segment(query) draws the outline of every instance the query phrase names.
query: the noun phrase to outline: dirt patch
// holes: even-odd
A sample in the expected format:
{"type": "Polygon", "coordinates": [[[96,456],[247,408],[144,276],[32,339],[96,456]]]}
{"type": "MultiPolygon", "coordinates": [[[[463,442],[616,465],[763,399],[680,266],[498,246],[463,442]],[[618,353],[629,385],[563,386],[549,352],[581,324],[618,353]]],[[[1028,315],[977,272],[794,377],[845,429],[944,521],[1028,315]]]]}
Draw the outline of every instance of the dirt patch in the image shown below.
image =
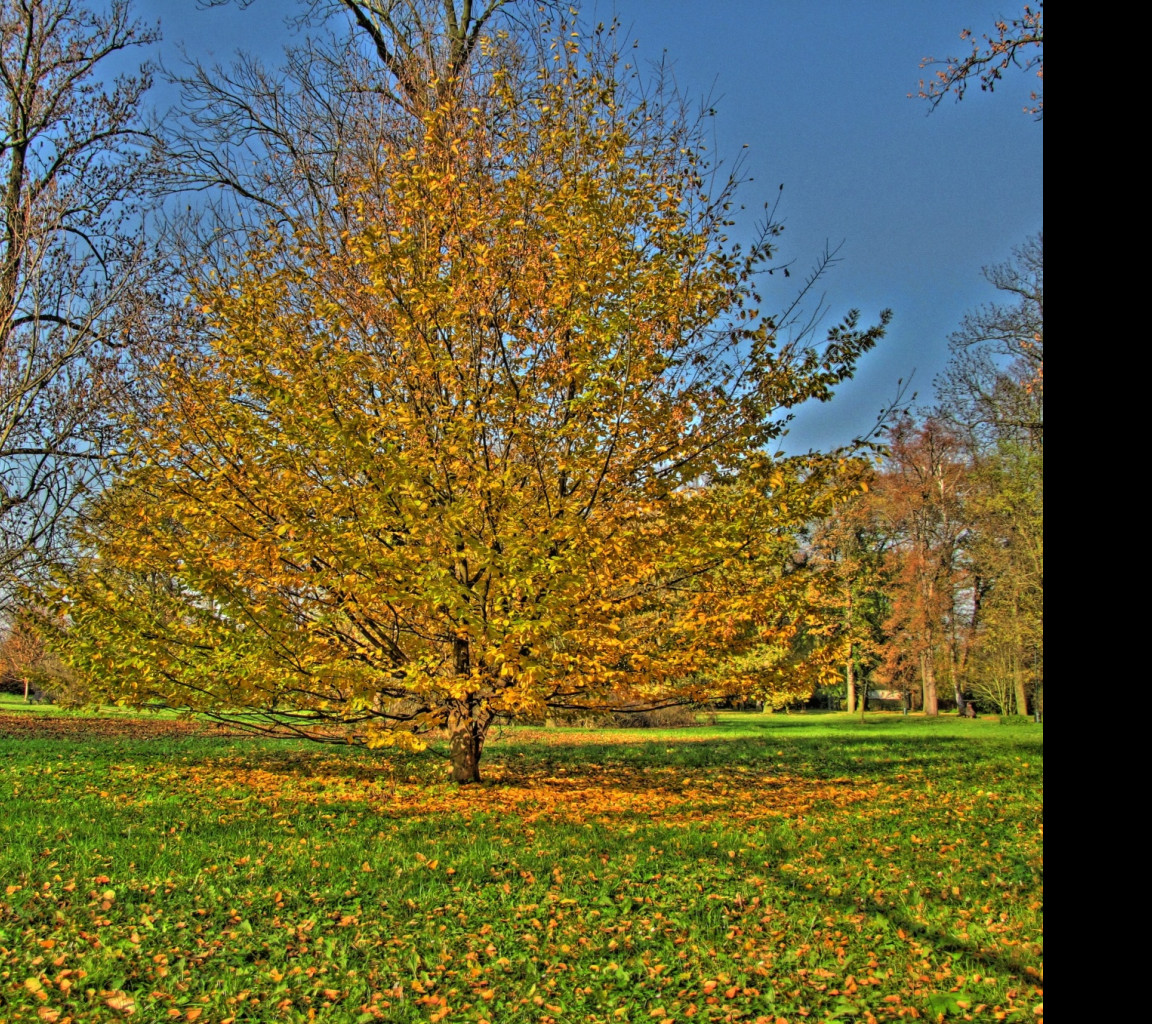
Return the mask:
{"type": "Polygon", "coordinates": [[[144,739],[195,736],[248,735],[240,731],[216,724],[187,718],[169,718],[134,716],[59,715],[41,712],[0,714],[0,738],[41,738],[71,740],[81,740],[89,738],[130,739],[144,739]]]}

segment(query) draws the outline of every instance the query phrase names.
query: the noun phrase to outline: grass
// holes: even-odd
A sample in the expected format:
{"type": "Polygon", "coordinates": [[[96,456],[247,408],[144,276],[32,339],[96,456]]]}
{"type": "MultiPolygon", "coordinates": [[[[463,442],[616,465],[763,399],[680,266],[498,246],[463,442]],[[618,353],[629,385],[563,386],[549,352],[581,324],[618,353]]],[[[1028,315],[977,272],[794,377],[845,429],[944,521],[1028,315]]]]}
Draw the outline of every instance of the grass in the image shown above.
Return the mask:
{"type": "MultiPolygon", "coordinates": [[[[25,701],[21,694],[0,693],[0,715],[26,713],[37,713],[55,717],[104,718],[140,718],[141,712],[134,709],[111,705],[66,707],[36,700],[25,701]]],[[[143,713],[148,717],[176,718],[177,712],[158,707],[143,713]]]]}
{"type": "Polygon", "coordinates": [[[725,715],[713,726],[663,732],[506,728],[489,741],[483,786],[456,788],[443,782],[443,762],[430,755],[383,755],[199,733],[176,720],[0,715],[0,936],[0,1019],[7,1021],[175,1021],[470,1022],[554,1024],[685,1021],[1042,1020],[1042,725],[1005,729],[997,722],[873,715],[863,724],[842,715],[725,715]]]}

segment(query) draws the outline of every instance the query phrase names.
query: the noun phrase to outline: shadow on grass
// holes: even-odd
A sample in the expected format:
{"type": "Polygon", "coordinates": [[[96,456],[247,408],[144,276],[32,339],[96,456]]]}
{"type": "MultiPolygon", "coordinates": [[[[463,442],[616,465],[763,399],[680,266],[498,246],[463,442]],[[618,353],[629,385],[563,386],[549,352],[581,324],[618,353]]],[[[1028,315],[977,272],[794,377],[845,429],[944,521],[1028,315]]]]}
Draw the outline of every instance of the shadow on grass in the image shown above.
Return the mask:
{"type": "MultiPolygon", "coordinates": [[[[1020,762],[1042,758],[1042,743],[1019,744],[1008,738],[992,744],[962,737],[934,736],[931,741],[846,735],[833,738],[790,736],[785,743],[743,735],[678,742],[662,738],[630,743],[569,742],[561,746],[543,746],[525,738],[506,738],[488,748],[481,764],[482,788],[493,786],[569,792],[606,787],[625,793],[646,793],[656,798],[681,796],[687,788],[720,781],[738,794],[755,792],[762,797],[771,791],[833,785],[848,788],[899,779],[900,775],[937,776],[958,782],[991,781],[1005,774],[1030,773],[1020,762]]],[[[186,744],[183,752],[235,768],[304,781],[338,776],[347,784],[410,785],[440,785],[455,790],[447,781],[444,752],[364,751],[296,744],[289,747],[268,741],[258,744],[186,744]]]]}
{"type": "Polygon", "coordinates": [[[864,911],[884,918],[893,932],[901,928],[908,936],[914,936],[933,951],[955,958],[967,958],[969,964],[956,973],[965,974],[977,967],[984,973],[1006,974],[1023,983],[1034,982],[1036,978],[1030,978],[1021,957],[1005,950],[985,948],[975,940],[967,939],[938,927],[918,921],[899,907],[891,905],[880,906],[843,897],[825,897],[818,902],[832,904],[848,914],[864,911]]]}
{"type": "Polygon", "coordinates": [[[558,744],[541,743],[534,737],[503,736],[486,751],[486,761],[514,768],[517,763],[548,765],[555,769],[591,764],[609,770],[613,767],[680,770],[725,768],[761,774],[887,776],[909,770],[946,769],[950,772],[1004,763],[1005,756],[1017,751],[1035,759],[1043,756],[1042,733],[1023,736],[1014,731],[1003,734],[962,736],[929,733],[912,737],[882,732],[852,732],[846,729],[833,736],[806,736],[797,732],[783,736],[778,730],[755,736],[743,728],[728,735],[678,739],[663,737],[628,742],[588,739],[578,742],[571,737],[558,744]]]}
{"type": "MultiPolygon", "coordinates": [[[[621,787],[679,790],[681,777],[699,772],[729,771],[733,782],[772,786],[772,777],[871,779],[932,770],[954,777],[1011,766],[1010,755],[1042,759],[1043,727],[1007,729],[992,721],[876,715],[861,721],[844,715],[726,715],[714,724],[671,730],[590,730],[505,727],[492,730],[481,769],[504,783],[570,788],[577,779],[621,787]]],[[[10,754],[22,750],[29,755],[46,740],[50,749],[61,749],[56,741],[89,744],[95,758],[129,750],[133,759],[228,760],[233,766],[302,778],[340,774],[352,781],[382,781],[393,776],[422,783],[443,781],[447,746],[437,742],[425,753],[407,753],[390,747],[375,751],[289,739],[279,741],[225,730],[184,719],[83,719],[0,715],[0,738],[10,754]]]]}

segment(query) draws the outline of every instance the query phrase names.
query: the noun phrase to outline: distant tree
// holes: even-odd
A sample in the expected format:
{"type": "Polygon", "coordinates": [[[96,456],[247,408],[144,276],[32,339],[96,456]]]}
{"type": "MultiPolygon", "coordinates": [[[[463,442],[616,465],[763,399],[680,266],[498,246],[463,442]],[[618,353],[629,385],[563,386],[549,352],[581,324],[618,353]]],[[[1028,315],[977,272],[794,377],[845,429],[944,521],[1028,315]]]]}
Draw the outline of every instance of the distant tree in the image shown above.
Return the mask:
{"type": "Polygon", "coordinates": [[[178,352],[157,369],[159,402],[127,416],[122,477],[93,504],[79,540],[89,555],[61,597],[70,611],[69,653],[124,700],[151,699],[316,737],[340,725],[339,739],[377,745],[448,730],[454,780],[474,782],[491,722],[559,709],[642,708],[770,686],[776,664],[739,656],[788,645],[808,609],[788,563],[797,533],[850,487],[839,452],[787,459],[773,454],[790,409],[812,397],[826,401],[883,332],[850,314],[818,343],[762,312],[755,281],[769,265],[772,226],[747,250],[726,241],[735,181],[712,192],[695,121],[658,88],[637,97],[609,43],[560,31],[533,51],[494,39],[460,87],[398,128],[360,139],[362,166],[339,182],[346,229],[337,235],[270,226],[228,273],[198,281],[194,305],[203,326],[194,356],[178,352]]]}
{"type": "Polygon", "coordinates": [[[138,117],[150,72],[110,77],[124,52],[153,42],[157,35],[131,20],[127,3],[119,0],[100,10],[77,0],[20,0],[0,7],[0,612],[14,600],[15,589],[46,562],[77,499],[93,485],[106,452],[108,411],[121,384],[120,370],[139,311],[140,272],[146,261],[137,228],[136,209],[147,167],[138,117]]]}
{"type": "Polygon", "coordinates": [[[1015,248],[1009,261],[983,269],[984,277],[1008,300],[985,305],[965,316],[958,330],[950,338],[951,358],[947,368],[935,383],[943,414],[968,436],[976,447],[985,448],[1004,441],[1019,442],[1036,451],[1043,443],[1044,351],[1044,299],[1043,236],[1042,232],[1015,248]]]}
{"type": "Polygon", "coordinates": [[[971,662],[968,671],[969,684],[975,691],[1010,695],[1016,713],[1025,714],[1042,700],[1043,656],[1043,453],[1018,442],[1005,441],[978,457],[973,475],[974,486],[968,508],[972,527],[966,543],[971,570],[980,583],[981,598],[971,662]]]}
{"type": "MultiPolygon", "coordinates": [[[[876,676],[908,691],[918,687],[925,710],[932,714],[937,704],[938,679],[946,675],[961,713],[969,691],[998,708],[1024,713],[1042,701],[1043,659],[1043,438],[1044,415],[1043,234],[1014,249],[1010,261],[984,269],[984,275],[1009,301],[988,304],[966,315],[950,340],[951,360],[935,383],[938,403],[934,412],[903,420],[890,431],[888,450],[870,491],[836,513],[874,519],[887,539],[886,572],[881,588],[889,610],[880,644],[883,657],[876,676]]],[[[835,520],[824,526],[833,542],[844,526],[835,520]]]]}
{"type": "Polygon", "coordinates": [[[968,528],[966,501],[971,485],[967,452],[960,437],[940,419],[930,417],[920,422],[907,418],[893,427],[885,466],[878,475],[874,489],[877,514],[882,517],[893,540],[888,551],[889,571],[887,590],[891,606],[880,676],[892,681],[918,678],[925,714],[938,714],[939,671],[946,672],[959,711],[963,711],[962,664],[977,604],[964,556],[964,541],[968,528]]]}
{"type": "Polygon", "coordinates": [[[824,620],[828,625],[846,699],[846,709],[849,713],[866,709],[868,678],[879,663],[884,649],[884,625],[892,610],[886,589],[890,567],[888,548],[892,538],[882,526],[874,494],[875,474],[868,471],[861,482],[861,493],[838,504],[830,516],[815,528],[811,546],[814,566],[823,576],[824,620]]]}
{"type": "Polygon", "coordinates": [[[925,57],[920,64],[921,69],[935,67],[932,79],[920,80],[918,96],[929,101],[932,110],[949,94],[961,100],[972,83],[977,82],[981,91],[992,92],[1007,70],[1013,68],[1034,73],[1041,83],[1031,94],[1031,104],[1024,109],[1039,121],[1043,115],[1043,1],[1026,5],[1018,18],[997,20],[993,32],[978,36],[970,29],[963,29],[960,38],[970,43],[970,52],[963,56],[950,56],[945,58],[925,57]]]}
{"type": "Polygon", "coordinates": [[[46,651],[43,637],[32,618],[18,615],[10,618],[8,623],[0,632],[0,671],[22,683],[24,700],[29,702],[31,679],[41,667],[46,651]]]}
{"type": "Polygon", "coordinates": [[[966,445],[972,469],[966,556],[981,596],[970,676],[973,687],[993,693],[1008,692],[1020,714],[1039,699],[1043,665],[1043,490],[1044,365],[1043,234],[1017,247],[1009,261],[985,270],[986,279],[1013,301],[989,304],[966,316],[951,340],[952,359],[937,383],[940,411],[966,445]]]}

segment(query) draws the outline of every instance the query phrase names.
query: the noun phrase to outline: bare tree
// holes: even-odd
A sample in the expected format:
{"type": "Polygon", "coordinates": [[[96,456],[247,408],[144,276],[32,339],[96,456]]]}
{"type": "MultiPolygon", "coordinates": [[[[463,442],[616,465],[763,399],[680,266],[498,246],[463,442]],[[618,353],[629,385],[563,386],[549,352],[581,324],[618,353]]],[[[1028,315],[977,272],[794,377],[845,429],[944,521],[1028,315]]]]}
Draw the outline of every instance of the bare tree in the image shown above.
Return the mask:
{"type": "Polygon", "coordinates": [[[108,408],[118,384],[140,298],[136,290],[144,260],[136,204],[148,165],[137,115],[151,76],[146,66],[133,75],[110,76],[128,50],[154,41],[158,35],[132,19],[126,0],[114,0],[100,11],[79,0],[6,0],[0,10],[0,611],[12,602],[15,586],[44,564],[79,496],[92,487],[105,452],[108,408]]]}
{"type": "MultiPolygon", "coordinates": [[[[277,231],[337,239],[351,224],[342,189],[377,161],[373,148],[444,98],[476,62],[482,38],[514,24],[515,9],[537,10],[519,0],[301,0],[292,19],[303,32],[278,67],[270,67],[250,54],[241,54],[228,65],[191,62],[170,77],[181,89],[182,100],[165,120],[165,190],[182,198],[183,215],[173,220],[171,238],[188,266],[200,266],[206,253],[219,260],[256,232],[277,231]]],[[[247,6],[246,0],[207,0],[210,7],[235,2],[247,6]]]]}
{"type": "Polygon", "coordinates": [[[329,0],[313,0],[313,10],[339,8],[347,12],[358,29],[365,34],[380,62],[395,82],[394,98],[407,107],[437,101],[464,72],[483,35],[498,14],[507,13],[517,0],[484,0],[480,4],[467,0],[445,0],[437,4],[420,0],[340,0],[336,5],[329,0]]]}
{"type": "Polygon", "coordinates": [[[1035,450],[1043,443],[1044,307],[1043,236],[1042,232],[1014,248],[1010,260],[983,269],[986,280],[1005,296],[1005,301],[989,303],[965,315],[958,330],[949,338],[952,357],[946,372],[936,382],[944,415],[960,426],[982,448],[1002,440],[1023,441],[1035,450]]]}
{"type": "MultiPolygon", "coordinates": [[[[556,0],[539,0],[534,5],[518,0],[408,0],[300,0],[298,16],[288,19],[299,25],[315,25],[345,14],[354,28],[353,36],[365,43],[391,81],[378,87],[392,90],[392,100],[408,106],[444,95],[442,90],[462,74],[484,35],[494,29],[501,16],[512,17],[517,6],[535,10],[557,7],[556,0]]],[[[217,7],[235,3],[242,7],[250,7],[254,0],[204,0],[205,6],[217,7]]]]}

